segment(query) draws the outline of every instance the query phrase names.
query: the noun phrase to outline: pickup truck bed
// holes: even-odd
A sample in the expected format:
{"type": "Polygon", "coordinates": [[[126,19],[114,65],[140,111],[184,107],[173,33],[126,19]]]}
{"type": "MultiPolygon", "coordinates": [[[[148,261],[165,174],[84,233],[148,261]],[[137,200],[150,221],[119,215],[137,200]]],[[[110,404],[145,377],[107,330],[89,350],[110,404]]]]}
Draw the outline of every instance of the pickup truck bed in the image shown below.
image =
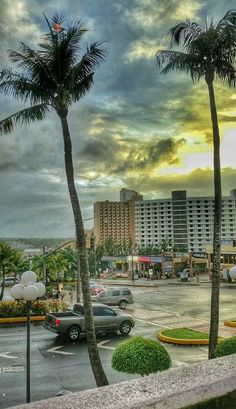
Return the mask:
{"type": "MultiPolygon", "coordinates": [[[[81,333],[85,333],[85,327],[84,308],[82,304],[75,304],[72,311],[57,313],[47,313],[45,318],[44,327],[49,331],[66,336],[72,341],[77,341],[79,338],[81,333]]],[[[106,305],[95,303],[93,306],[94,323],[96,332],[116,332],[118,329],[122,335],[128,335],[132,327],[134,327],[134,322],[133,317],[127,314],[123,314],[120,310],[116,310],[106,305]]]]}

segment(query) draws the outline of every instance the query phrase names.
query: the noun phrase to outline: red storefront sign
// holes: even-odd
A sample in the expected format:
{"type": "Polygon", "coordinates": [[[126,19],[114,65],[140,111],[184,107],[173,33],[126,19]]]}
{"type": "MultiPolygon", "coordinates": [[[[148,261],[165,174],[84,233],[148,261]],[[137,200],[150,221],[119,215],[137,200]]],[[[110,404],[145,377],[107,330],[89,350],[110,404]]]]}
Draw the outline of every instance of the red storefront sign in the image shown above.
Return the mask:
{"type": "Polygon", "coordinates": [[[147,256],[140,256],[139,258],[138,256],[138,261],[144,263],[151,263],[151,257],[147,256]]]}

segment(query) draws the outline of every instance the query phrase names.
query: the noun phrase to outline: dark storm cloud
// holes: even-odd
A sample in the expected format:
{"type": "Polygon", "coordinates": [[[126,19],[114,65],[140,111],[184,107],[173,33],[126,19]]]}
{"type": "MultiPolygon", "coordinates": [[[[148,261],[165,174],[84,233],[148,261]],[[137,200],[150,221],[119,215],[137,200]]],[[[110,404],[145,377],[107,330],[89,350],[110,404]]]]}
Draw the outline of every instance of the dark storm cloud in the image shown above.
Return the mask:
{"type": "MultiPolygon", "coordinates": [[[[126,187],[136,189],[144,194],[144,198],[165,198],[170,197],[171,191],[178,190],[188,190],[188,196],[212,196],[214,191],[213,186],[213,171],[210,169],[197,169],[188,174],[175,176],[169,175],[158,176],[154,177],[148,173],[140,178],[141,177],[132,177],[126,178],[126,187]]],[[[236,186],[236,169],[228,168],[222,168],[222,178],[223,194],[227,196],[232,189],[236,186]]]]}
{"type": "Polygon", "coordinates": [[[115,139],[110,138],[102,139],[102,138],[91,140],[87,143],[81,153],[82,160],[89,161],[97,165],[100,170],[108,172],[110,175],[125,174],[131,172],[145,172],[145,170],[152,168],[164,163],[171,165],[178,163],[178,150],[185,144],[185,140],[182,139],[175,141],[169,138],[164,140],[158,138],[149,140],[144,142],[135,139],[131,140],[126,144],[123,144],[121,139],[115,139]]]}
{"type": "MultiPolygon", "coordinates": [[[[6,49],[18,49],[18,42],[23,41],[36,48],[41,34],[47,30],[43,12],[50,18],[56,13],[62,14],[70,21],[79,18],[89,30],[82,44],[82,50],[93,41],[104,42],[103,47],[108,53],[106,60],[95,73],[93,89],[78,104],[73,106],[68,117],[73,146],[75,176],[84,219],[93,215],[93,201],[118,198],[119,189],[124,186],[155,196],[159,182],[164,196],[170,186],[187,186],[198,192],[205,187],[201,178],[186,175],[185,180],[182,176],[153,179],[150,171],[157,166],[178,164],[178,158],[182,148],[187,149],[182,132],[200,133],[196,144],[202,142],[202,135],[210,140],[211,130],[207,91],[203,84],[192,85],[191,79],[184,75],[170,74],[162,77],[157,68],[155,56],[157,49],[169,47],[168,29],[179,19],[191,18],[195,20],[206,15],[222,16],[226,10],[235,7],[233,0],[220,1],[182,0],[67,0],[0,0],[1,67],[9,64],[6,49]],[[95,125],[98,117],[103,121],[99,126],[95,125]]],[[[49,114],[46,120],[28,127],[19,127],[12,134],[0,137],[0,211],[0,235],[16,235],[71,236],[74,231],[64,169],[64,152],[60,125],[56,114],[49,114]]],[[[235,101],[229,98],[230,92],[221,87],[216,88],[221,123],[228,122],[229,114],[224,112],[226,108],[230,111],[235,101]]],[[[22,104],[1,95],[0,119],[22,108],[22,104]]],[[[226,174],[235,177],[228,168],[226,174]]]]}
{"type": "Polygon", "coordinates": [[[177,156],[178,150],[185,142],[184,138],[178,141],[174,141],[169,138],[169,139],[155,141],[153,140],[149,143],[144,143],[137,146],[130,150],[129,154],[125,161],[119,161],[119,163],[113,170],[114,174],[123,174],[130,171],[144,172],[148,169],[153,169],[154,166],[165,163],[170,165],[177,164],[179,161],[177,156]]]}

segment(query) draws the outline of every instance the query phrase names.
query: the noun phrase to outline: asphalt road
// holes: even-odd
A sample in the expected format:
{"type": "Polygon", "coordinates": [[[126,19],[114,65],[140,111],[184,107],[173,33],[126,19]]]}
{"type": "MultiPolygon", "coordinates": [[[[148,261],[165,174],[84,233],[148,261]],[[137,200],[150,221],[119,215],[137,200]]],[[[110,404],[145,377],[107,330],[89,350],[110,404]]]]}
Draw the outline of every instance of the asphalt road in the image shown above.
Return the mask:
{"type": "MultiPolygon", "coordinates": [[[[78,343],[63,342],[60,338],[44,329],[41,325],[32,325],[31,330],[31,400],[34,401],[54,396],[62,389],[76,391],[95,387],[95,384],[89,362],[85,337],[80,339],[78,343]]],[[[158,332],[163,329],[184,326],[203,330],[207,330],[209,326],[210,287],[206,284],[198,287],[190,286],[168,285],[152,288],[134,288],[133,291],[135,303],[127,311],[135,317],[136,325],[130,335],[140,335],[151,338],[156,339],[158,332]]],[[[5,408],[25,402],[26,373],[25,369],[26,329],[24,325],[16,326],[0,327],[0,408],[5,408]]],[[[109,336],[98,338],[98,345],[103,366],[110,383],[114,383],[130,379],[134,376],[124,374],[114,371],[111,367],[111,358],[114,348],[121,342],[127,339],[119,335],[109,336]]],[[[164,344],[171,356],[173,366],[188,365],[207,359],[207,347],[203,346],[187,347],[164,344]]],[[[220,335],[227,336],[236,335],[236,329],[224,327],[223,320],[236,317],[233,314],[235,302],[236,291],[232,289],[221,289],[220,320],[220,335]]]]}

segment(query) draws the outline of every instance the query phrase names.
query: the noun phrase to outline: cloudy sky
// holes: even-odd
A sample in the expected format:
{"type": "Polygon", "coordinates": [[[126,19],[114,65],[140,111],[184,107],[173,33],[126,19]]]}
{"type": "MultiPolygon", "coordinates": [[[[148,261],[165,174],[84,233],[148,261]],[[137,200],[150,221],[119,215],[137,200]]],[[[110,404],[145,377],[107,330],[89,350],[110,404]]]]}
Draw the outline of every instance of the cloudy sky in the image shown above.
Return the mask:
{"type": "MultiPolygon", "coordinates": [[[[191,19],[205,24],[206,20],[222,18],[228,9],[235,8],[235,1],[231,0],[136,0],[0,0],[0,48],[1,52],[0,69],[9,65],[7,49],[17,50],[20,40],[36,48],[40,37],[47,29],[43,12],[50,18],[56,13],[64,15],[69,22],[78,18],[89,31],[84,38],[83,47],[95,41],[104,42],[103,47],[108,53],[106,60],[95,74],[93,89],[77,104],[72,107],[69,116],[69,122],[73,145],[75,176],[84,219],[93,217],[93,202],[105,200],[119,200],[119,190],[123,187],[137,190],[147,199],[170,197],[171,190],[186,189],[189,196],[213,195],[212,152],[212,138],[207,87],[204,82],[193,85],[189,76],[176,74],[160,75],[156,63],[155,54],[158,49],[169,48],[168,29],[179,20],[191,19]]],[[[0,136],[0,237],[71,237],[74,233],[73,221],[65,177],[62,135],[59,121],[56,113],[50,113],[45,120],[29,127],[20,127],[7,136],[0,136]]],[[[216,82],[215,87],[220,126],[223,194],[228,196],[230,189],[236,188],[236,90],[216,82]]],[[[25,106],[0,94],[0,120],[25,106]]],[[[86,221],[84,227],[92,227],[92,221],[86,221]]]]}

